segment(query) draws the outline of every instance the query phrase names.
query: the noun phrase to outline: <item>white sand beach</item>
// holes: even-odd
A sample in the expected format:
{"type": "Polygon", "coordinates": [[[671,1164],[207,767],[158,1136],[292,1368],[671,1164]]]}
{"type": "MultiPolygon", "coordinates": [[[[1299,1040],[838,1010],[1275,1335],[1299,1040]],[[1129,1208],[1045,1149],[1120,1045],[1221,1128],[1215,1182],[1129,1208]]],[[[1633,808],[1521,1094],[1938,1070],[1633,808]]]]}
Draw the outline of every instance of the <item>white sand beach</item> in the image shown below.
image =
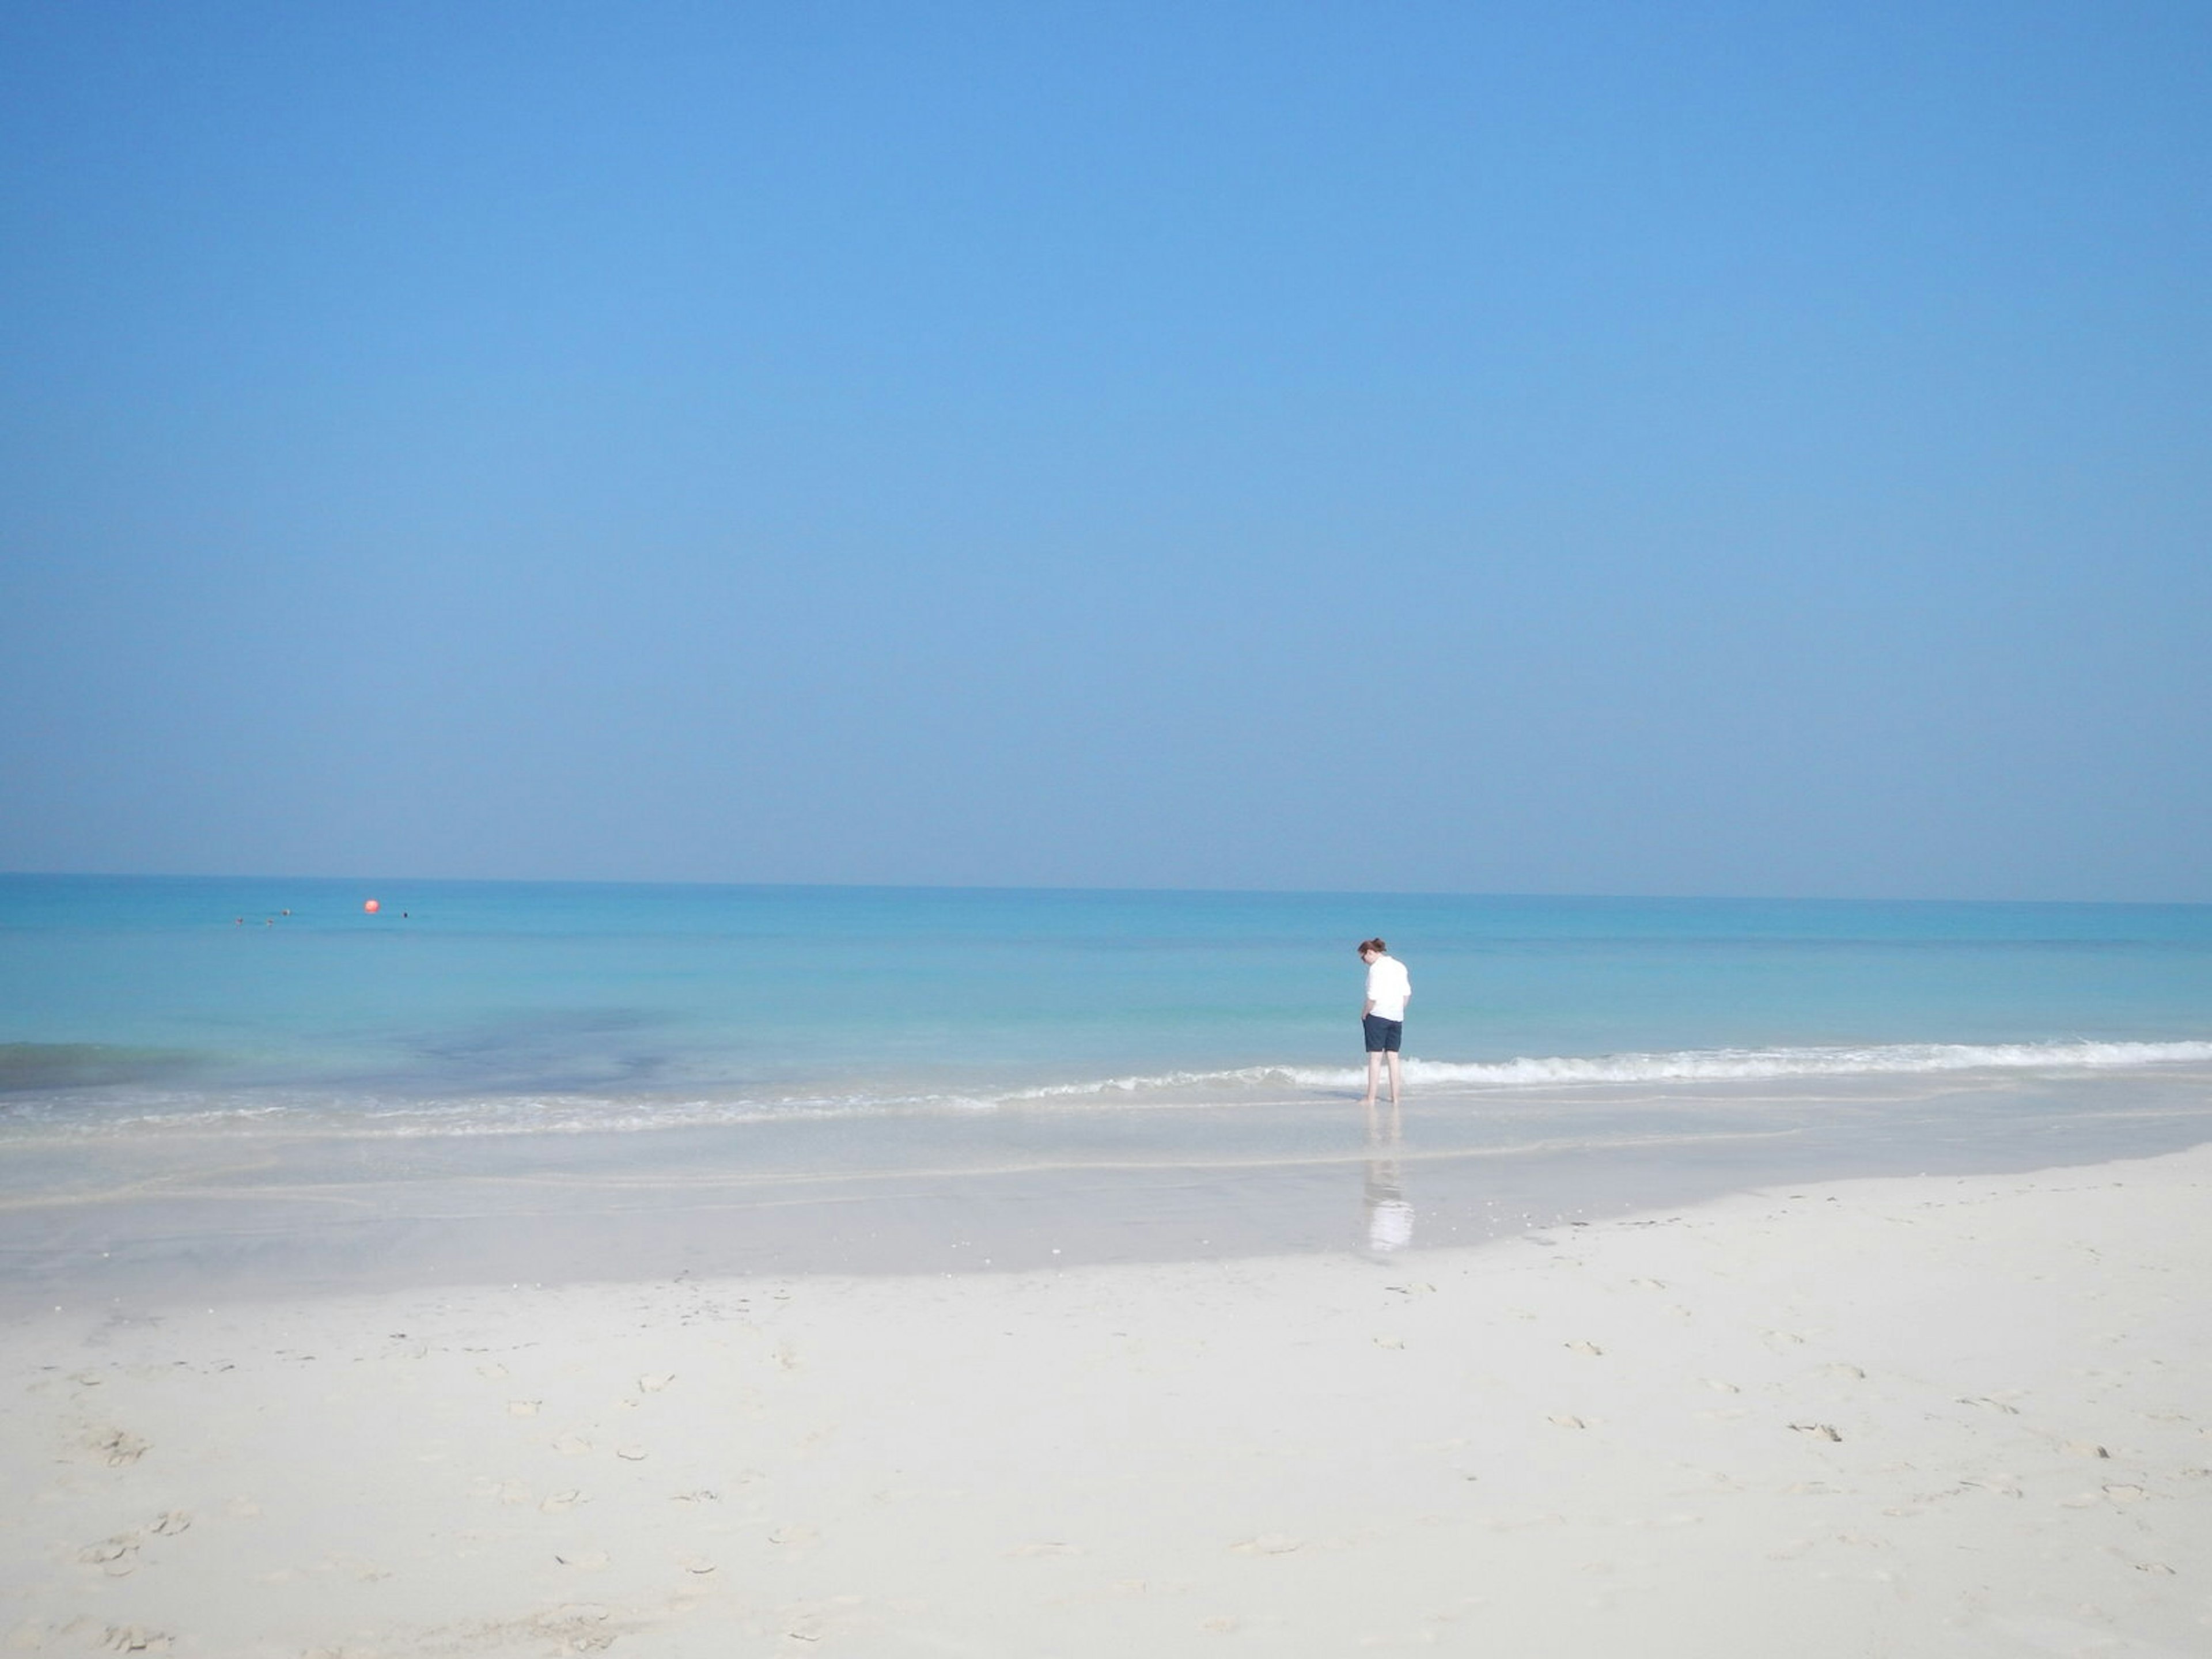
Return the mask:
{"type": "Polygon", "coordinates": [[[0,1641],[11,1651],[324,1656],[434,1654],[1324,1655],[1401,1649],[1528,1656],[2203,1655],[2212,1645],[2212,1146],[2142,1161],[2021,1175],[1793,1186],[1468,1249],[942,1276],[801,1277],[558,1287],[492,1285],[111,1313],[66,1306],[12,1320],[0,1340],[0,1641]]]}

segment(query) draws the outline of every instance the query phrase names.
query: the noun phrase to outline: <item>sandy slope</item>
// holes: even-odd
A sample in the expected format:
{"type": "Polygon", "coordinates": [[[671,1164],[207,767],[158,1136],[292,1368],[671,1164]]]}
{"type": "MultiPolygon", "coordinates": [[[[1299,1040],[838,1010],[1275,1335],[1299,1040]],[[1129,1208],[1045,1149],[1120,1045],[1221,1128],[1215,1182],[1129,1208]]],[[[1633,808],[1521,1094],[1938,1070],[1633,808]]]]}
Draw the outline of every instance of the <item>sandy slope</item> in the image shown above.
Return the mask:
{"type": "Polygon", "coordinates": [[[1401,1648],[1512,1656],[2212,1654],[2212,1147],[2141,1163],[2015,1176],[1811,1185],[1465,1251],[941,1278],[823,1279],[430,1291],[120,1317],[64,1308],[0,1333],[0,1641],[29,1651],[138,1650],[215,1655],[542,1653],[945,1655],[1334,1654],[1401,1648]]]}

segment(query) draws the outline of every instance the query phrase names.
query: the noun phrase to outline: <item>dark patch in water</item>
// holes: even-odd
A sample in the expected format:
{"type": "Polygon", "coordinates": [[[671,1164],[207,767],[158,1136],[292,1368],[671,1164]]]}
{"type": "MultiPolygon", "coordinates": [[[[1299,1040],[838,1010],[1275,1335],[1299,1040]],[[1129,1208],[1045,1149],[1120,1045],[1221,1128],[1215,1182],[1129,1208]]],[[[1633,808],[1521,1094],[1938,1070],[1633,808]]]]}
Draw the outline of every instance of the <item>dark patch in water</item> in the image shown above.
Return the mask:
{"type": "Polygon", "coordinates": [[[414,1053],[432,1074],[449,1085],[522,1089],[579,1089],[648,1085],[665,1073],[669,1056],[639,1048],[633,1035],[661,1027],[665,1022],[654,1016],[626,1009],[564,1010],[481,1022],[416,1042],[414,1053]]]}
{"type": "Polygon", "coordinates": [[[207,1057],[185,1051],[139,1048],[96,1044],[0,1043],[0,1093],[179,1079],[204,1069],[207,1057]]]}

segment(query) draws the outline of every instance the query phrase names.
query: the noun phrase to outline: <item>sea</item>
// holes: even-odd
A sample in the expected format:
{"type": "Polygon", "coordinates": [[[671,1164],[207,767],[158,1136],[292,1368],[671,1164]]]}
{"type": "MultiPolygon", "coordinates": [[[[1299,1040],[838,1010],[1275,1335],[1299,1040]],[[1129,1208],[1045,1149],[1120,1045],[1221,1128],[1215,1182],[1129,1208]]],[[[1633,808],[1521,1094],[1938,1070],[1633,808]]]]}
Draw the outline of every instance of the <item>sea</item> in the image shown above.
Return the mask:
{"type": "Polygon", "coordinates": [[[16,875],[0,877],[0,1266],[22,1296],[171,1288],[741,1271],[973,1272],[1126,1259],[1346,1249],[1383,1260],[1753,1187],[1861,1175],[1978,1172],[2139,1157],[2212,1139],[2212,906],[2181,906],[16,875]],[[1413,976],[1401,1111],[1363,1109],[1358,942],[1381,934],[1413,976]]]}

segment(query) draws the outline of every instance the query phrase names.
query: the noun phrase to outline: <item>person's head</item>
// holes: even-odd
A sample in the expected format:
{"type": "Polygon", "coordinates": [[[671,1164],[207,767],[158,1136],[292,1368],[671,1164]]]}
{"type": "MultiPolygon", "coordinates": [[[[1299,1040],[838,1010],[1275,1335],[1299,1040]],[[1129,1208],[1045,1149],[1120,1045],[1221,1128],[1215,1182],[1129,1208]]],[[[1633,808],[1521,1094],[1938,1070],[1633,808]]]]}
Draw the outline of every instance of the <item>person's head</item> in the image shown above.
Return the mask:
{"type": "Polygon", "coordinates": [[[1376,937],[1364,941],[1358,946],[1358,952],[1363,961],[1371,963],[1376,958],[1387,954],[1387,945],[1382,939],[1376,937]]]}

